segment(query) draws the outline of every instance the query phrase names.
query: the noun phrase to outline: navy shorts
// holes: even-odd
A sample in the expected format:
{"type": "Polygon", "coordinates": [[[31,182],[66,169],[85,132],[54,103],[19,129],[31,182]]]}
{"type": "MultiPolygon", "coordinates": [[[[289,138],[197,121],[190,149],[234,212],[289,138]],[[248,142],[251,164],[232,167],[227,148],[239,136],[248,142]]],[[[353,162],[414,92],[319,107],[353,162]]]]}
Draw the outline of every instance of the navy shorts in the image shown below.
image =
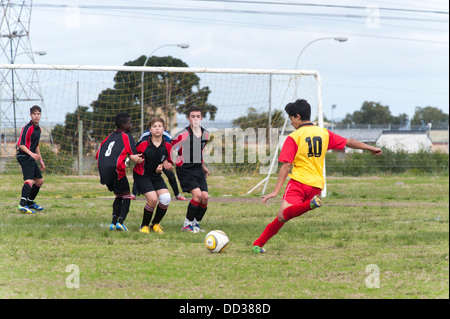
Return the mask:
{"type": "Polygon", "coordinates": [[[41,179],[42,175],[41,171],[38,166],[36,160],[30,157],[17,156],[17,160],[19,163],[21,167],[23,175],[23,181],[28,180],[41,179]]]}
{"type": "Polygon", "coordinates": [[[114,192],[114,194],[130,193],[130,188],[127,176],[124,176],[120,179],[114,179],[113,182],[106,184],[107,187],[109,191],[114,192]]]}
{"type": "Polygon", "coordinates": [[[208,192],[208,188],[205,173],[201,165],[190,167],[189,168],[177,167],[176,168],[177,175],[183,192],[190,192],[198,187],[201,191],[208,192]]]}
{"type": "Polygon", "coordinates": [[[151,178],[145,175],[140,175],[135,172],[133,172],[133,176],[136,187],[139,194],[145,194],[152,191],[156,191],[162,189],[167,189],[167,186],[162,176],[155,177],[151,178]]]}

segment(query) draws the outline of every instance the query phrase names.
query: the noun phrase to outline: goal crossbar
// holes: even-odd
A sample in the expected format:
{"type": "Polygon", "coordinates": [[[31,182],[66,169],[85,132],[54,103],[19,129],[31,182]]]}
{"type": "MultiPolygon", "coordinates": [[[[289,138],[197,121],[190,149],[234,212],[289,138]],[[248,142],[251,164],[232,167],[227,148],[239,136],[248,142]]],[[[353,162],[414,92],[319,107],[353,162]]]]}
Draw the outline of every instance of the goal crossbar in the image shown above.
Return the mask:
{"type": "Polygon", "coordinates": [[[184,67],[166,67],[144,66],[110,66],[88,65],[64,65],[42,64],[0,64],[0,69],[21,69],[44,70],[57,70],[102,71],[118,71],[141,72],[160,72],[179,73],[183,72],[198,73],[221,73],[244,74],[267,74],[290,75],[307,75],[320,76],[319,72],[314,70],[300,70],[278,69],[256,69],[234,68],[206,68],[184,67]]]}

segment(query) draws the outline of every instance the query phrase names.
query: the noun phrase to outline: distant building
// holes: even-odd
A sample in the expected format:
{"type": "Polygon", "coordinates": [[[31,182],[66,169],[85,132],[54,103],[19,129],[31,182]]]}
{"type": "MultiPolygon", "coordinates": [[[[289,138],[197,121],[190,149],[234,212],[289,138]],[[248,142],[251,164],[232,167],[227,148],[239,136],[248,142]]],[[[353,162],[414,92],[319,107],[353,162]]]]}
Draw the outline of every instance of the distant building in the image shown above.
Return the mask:
{"type": "Polygon", "coordinates": [[[376,146],[388,149],[394,152],[402,150],[411,153],[416,153],[420,151],[424,151],[431,152],[432,150],[433,143],[430,137],[426,131],[383,131],[376,141],[376,146]]]}

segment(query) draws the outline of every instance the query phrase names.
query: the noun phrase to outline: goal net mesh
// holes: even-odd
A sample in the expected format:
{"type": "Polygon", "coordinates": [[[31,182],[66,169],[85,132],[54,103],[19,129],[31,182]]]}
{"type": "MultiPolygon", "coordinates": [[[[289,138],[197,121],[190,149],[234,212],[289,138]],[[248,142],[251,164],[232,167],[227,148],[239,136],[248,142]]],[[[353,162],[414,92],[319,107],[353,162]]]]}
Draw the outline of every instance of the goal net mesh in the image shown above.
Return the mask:
{"type": "MultiPolygon", "coordinates": [[[[150,118],[158,116],[165,120],[167,129],[172,135],[187,126],[186,111],[192,106],[199,106],[205,115],[202,124],[210,133],[213,139],[204,150],[205,162],[214,170],[247,174],[266,174],[274,153],[283,139],[281,134],[286,118],[284,110],[286,104],[300,98],[306,99],[312,106],[312,120],[320,118],[320,76],[314,71],[249,70],[148,67],[109,67],[26,65],[0,65],[3,82],[9,81],[6,72],[36,72],[35,79],[42,99],[39,103],[17,98],[14,105],[15,115],[11,106],[12,86],[1,83],[1,121],[0,132],[2,136],[1,157],[15,156],[14,137],[19,136],[21,127],[30,121],[29,110],[33,104],[42,104],[41,135],[41,151],[47,152],[47,171],[64,174],[96,174],[95,154],[102,140],[115,129],[114,119],[117,113],[126,112],[131,115],[133,126],[132,134],[137,141],[142,132],[148,129],[147,124],[150,118]],[[13,117],[16,123],[16,131],[14,135],[13,117]]],[[[293,130],[288,120],[285,133],[293,130]]]]}

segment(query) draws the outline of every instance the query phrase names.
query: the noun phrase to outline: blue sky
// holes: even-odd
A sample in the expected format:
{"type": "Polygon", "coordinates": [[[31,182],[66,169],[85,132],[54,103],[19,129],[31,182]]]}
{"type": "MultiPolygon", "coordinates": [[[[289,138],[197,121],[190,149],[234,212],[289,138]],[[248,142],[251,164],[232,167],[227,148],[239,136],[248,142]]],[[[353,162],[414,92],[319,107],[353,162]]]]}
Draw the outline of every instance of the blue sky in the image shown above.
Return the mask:
{"type": "Polygon", "coordinates": [[[416,106],[435,106],[449,114],[449,5],[447,1],[318,1],[310,2],[283,0],[261,1],[202,1],[198,0],[132,1],[69,1],[35,0],[33,4],[30,33],[33,50],[46,50],[47,55],[35,57],[36,63],[55,64],[121,65],[144,54],[148,55],[162,44],[188,43],[190,48],[164,47],[154,53],[159,56],[171,55],[181,59],[192,67],[293,69],[299,52],[310,42],[319,38],[345,36],[349,40],[341,43],[331,40],[318,41],[306,48],[299,61],[299,68],[320,71],[323,83],[323,103],[325,116],[331,117],[331,105],[335,104],[334,117],[338,119],[359,109],[365,100],[378,102],[389,106],[393,115],[405,113],[412,117],[416,106]]]}

